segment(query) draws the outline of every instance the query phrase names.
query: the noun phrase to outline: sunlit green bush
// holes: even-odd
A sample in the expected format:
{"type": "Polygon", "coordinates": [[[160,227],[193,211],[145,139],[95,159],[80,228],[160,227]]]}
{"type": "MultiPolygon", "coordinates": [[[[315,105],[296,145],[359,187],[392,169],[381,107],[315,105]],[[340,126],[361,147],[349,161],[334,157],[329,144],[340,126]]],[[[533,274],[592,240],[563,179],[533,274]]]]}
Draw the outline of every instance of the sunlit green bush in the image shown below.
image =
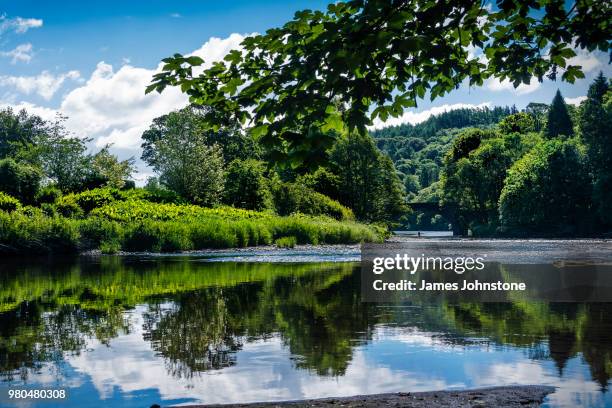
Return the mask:
{"type": "Polygon", "coordinates": [[[71,218],[80,218],[84,216],[84,212],[82,208],[73,200],[67,200],[62,198],[54,205],[51,206],[54,208],[54,212],[64,217],[71,218]]]}
{"type": "Polygon", "coordinates": [[[55,203],[62,195],[62,193],[60,189],[52,185],[49,185],[39,190],[36,196],[35,201],[41,205],[46,203],[51,204],[55,203]]]}
{"type": "Polygon", "coordinates": [[[95,188],[97,189],[88,190],[78,193],[69,194],[61,198],[58,202],[63,204],[76,203],[86,214],[97,208],[115,201],[123,199],[119,190],[108,188],[95,188]]]}
{"type": "Polygon", "coordinates": [[[16,204],[13,212],[2,211],[0,223],[0,244],[3,253],[67,253],[82,250],[98,249],[105,253],[150,251],[155,252],[168,252],[212,248],[228,248],[275,244],[288,247],[298,244],[330,244],[381,241],[386,233],[385,229],[352,221],[341,221],[325,216],[311,216],[298,213],[283,217],[269,212],[260,212],[229,207],[205,208],[196,205],[165,203],[158,203],[122,196],[116,190],[98,189],[82,194],[71,194],[62,197],[54,204],[45,203],[42,207],[21,207],[18,201],[5,195],[5,202],[16,204]]]}
{"type": "Polygon", "coordinates": [[[295,213],[300,213],[312,215],[325,215],[340,220],[355,220],[352,210],[344,206],[338,202],[301,184],[291,183],[278,183],[273,189],[274,202],[276,210],[280,215],[289,215],[295,213]]]}
{"type": "Polygon", "coordinates": [[[287,236],[289,237],[282,237],[275,240],[275,245],[280,248],[294,248],[297,242],[297,241],[296,237],[292,236],[287,236]]]}
{"type": "Polygon", "coordinates": [[[21,207],[21,203],[15,198],[9,195],[2,192],[0,192],[0,210],[5,211],[13,211],[21,207]]]}

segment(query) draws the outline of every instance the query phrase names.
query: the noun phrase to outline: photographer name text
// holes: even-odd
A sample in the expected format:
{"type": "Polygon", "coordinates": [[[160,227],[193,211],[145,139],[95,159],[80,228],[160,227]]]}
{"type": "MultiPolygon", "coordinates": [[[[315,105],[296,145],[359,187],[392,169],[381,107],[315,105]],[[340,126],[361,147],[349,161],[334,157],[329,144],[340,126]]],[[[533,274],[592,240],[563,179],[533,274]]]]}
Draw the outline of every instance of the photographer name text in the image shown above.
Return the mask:
{"type": "Polygon", "coordinates": [[[526,284],[523,282],[510,282],[512,283],[498,281],[496,282],[481,282],[477,280],[471,281],[463,280],[463,283],[453,282],[448,282],[444,283],[438,282],[429,282],[424,280],[420,282],[420,286],[417,282],[406,280],[402,280],[395,282],[385,282],[382,280],[377,280],[373,281],[373,289],[379,291],[522,291],[526,290],[526,284]]]}

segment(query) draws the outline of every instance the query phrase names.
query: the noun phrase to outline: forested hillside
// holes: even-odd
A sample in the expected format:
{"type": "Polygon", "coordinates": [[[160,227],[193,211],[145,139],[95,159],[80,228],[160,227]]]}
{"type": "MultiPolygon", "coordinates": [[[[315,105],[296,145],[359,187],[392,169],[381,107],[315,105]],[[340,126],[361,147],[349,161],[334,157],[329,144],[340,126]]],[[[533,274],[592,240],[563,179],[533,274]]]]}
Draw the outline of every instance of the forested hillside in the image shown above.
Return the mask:
{"type": "MultiPolygon", "coordinates": [[[[438,182],[443,162],[444,156],[449,149],[452,142],[462,129],[467,127],[484,128],[493,126],[505,117],[518,112],[515,106],[507,107],[487,107],[470,109],[466,108],[448,111],[441,114],[431,116],[424,122],[414,125],[408,123],[384,128],[371,132],[379,149],[389,155],[393,162],[404,185],[408,202],[438,202],[438,182]]],[[[404,223],[406,227],[412,227],[424,229],[448,229],[448,223],[439,216],[435,218],[434,225],[430,224],[431,219],[435,214],[424,217],[418,213],[413,215],[404,223]],[[416,222],[417,216],[420,221],[416,222]]]]}
{"type": "Polygon", "coordinates": [[[513,108],[502,108],[452,111],[433,117],[418,126],[407,125],[379,130],[373,133],[378,146],[391,157],[406,189],[408,203],[438,203],[424,210],[415,204],[415,210],[403,223],[403,228],[420,229],[452,229],[461,234],[490,235],[590,235],[608,231],[611,227],[612,201],[610,196],[612,175],[611,131],[612,118],[610,81],[600,74],[590,86],[586,100],[576,107],[566,104],[559,91],[550,104],[530,103],[522,113],[513,108]]]}

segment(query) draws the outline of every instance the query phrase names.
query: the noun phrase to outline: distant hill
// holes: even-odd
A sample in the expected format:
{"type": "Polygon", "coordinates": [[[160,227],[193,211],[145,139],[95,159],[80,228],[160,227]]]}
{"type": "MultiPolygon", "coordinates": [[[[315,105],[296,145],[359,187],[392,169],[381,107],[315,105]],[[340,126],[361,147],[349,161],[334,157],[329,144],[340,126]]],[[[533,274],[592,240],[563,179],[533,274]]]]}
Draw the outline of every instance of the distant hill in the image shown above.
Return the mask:
{"type": "Polygon", "coordinates": [[[435,135],[439,130],[446,129],[472,127],[480,127],[498,123],[503,118],[518,111],[515,106],[509,107],[501,107],[465,108],[448,111],[437,115],[433,115],[424,122],[414,125],[408,123],[396,126],[390,126],[371,132],[371,135],[376,138],[411,137],[427,138],[435,135]]]}
{"type": "MultiPolygon", "coordinates": [[[[493,126],[506,116],[518,112],[516,107],[504,107],[461,109],[453,110],[432,116],[425,121],[416,125],[406,124],[379,129],[371,133],[379,149],[386,153],[392,159],[406,190],[408,202],[438,202],[438,183],[443,158],[457,134],[464,128],[473,127],[483,128],[493,126]]],[[[409,223],[427,229],[445,229],[444,220],[434,214],[430,214],[423,220],[410,219],[409,223]]]]}

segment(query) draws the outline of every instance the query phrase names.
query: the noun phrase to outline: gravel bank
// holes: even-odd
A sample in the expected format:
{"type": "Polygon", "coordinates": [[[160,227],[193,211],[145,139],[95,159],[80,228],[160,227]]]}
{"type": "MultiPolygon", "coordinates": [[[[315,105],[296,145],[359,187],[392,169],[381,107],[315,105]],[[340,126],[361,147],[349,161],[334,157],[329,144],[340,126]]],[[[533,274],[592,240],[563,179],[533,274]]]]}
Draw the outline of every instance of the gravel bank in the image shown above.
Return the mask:
{"type": "Polygon", "coordinates": [[[507,386],[460,391],[440,391],[424,392],[379,394],[348,397],[293,401],[252,403],[223,405],[190,405],[189,408],[262,408],[283,407],[294,408],[317,407],[325,408],[330,407],[370,408],[377,407],[402,407],[411,408],[444,407],[458,408],[469,407],[539,407],[546,395],[554,391],[555,387],[527,385],[528,386],[507,386]]]}

